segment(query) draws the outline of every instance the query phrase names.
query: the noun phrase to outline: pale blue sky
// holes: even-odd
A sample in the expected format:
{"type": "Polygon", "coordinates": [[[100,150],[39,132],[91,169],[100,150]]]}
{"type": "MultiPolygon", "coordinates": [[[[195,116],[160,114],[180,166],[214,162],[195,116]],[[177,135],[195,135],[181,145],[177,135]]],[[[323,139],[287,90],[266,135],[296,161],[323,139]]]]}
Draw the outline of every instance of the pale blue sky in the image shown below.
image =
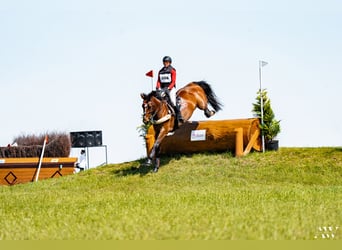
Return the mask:
{"type": "MultiPolygon", "coordinates": [[[[278,136],[281,146],[341,146],[342,138],[341,126],[342,120],[340,111],[342,87],[341,65],[342,51],[342,4],[338,1],[218,1],[159,1],[155,0],[135,1],[74,1],[70,0],[46,1],[6,1],[0,0],[0,52],[1,122],[0,145],[7,145],[16,136],[23,133],[40,133],[46,131],[62,131],[103,130],[103,143],[108,145],[108,162],[119,162],[137,159],[145,155],[145,149],[136,129],[141,123],[141,101],[139,93],[151,91],[151,81],[144,74],[150,70],[158,71],[162,65],[161,60],[164,55],[171,55],[178,74],[178,87],[192,81],[205,80],[209,82],[225,106],[213,119],[231,119],[252,117],[251,110],[259,87],[258,70],[258,61],[263,60],[269,63],[263,70],[263,87],[268,89],[276,117],[281,120],[282,133],[278,136]]],[[[103,162],[102,151],[94,150],[94,164],[103,162]]],[[[203,120],[207,118],[197,111],[192,120],[203,120]]]]}

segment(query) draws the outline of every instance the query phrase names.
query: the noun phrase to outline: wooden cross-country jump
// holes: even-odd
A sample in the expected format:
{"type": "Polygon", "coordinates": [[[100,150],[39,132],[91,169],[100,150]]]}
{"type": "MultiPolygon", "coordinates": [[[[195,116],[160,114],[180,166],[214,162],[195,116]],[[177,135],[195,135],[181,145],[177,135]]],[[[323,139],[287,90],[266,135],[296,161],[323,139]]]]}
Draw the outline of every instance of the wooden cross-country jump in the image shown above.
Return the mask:
{"type": "MultiPolygon", "coordinates": [[[[208,121],[194,121],[185,123],[171,136],[166,137],[162,142],[160,146],[160,153],[165,155],[197,153],[202,152],[220,152],[231,151],[235,152],[235,156],[243,156],[248,154],[253,149],[257,151],[261,151],[261,141],[260,134],[259,119],[255,118],[251,118],[247,119],[224,120],[208,121]]],[[[146,145],[147,155],[149,155],[153,147],[155,140],[153,127],[151,125],[146,136],[146,145]]]]}

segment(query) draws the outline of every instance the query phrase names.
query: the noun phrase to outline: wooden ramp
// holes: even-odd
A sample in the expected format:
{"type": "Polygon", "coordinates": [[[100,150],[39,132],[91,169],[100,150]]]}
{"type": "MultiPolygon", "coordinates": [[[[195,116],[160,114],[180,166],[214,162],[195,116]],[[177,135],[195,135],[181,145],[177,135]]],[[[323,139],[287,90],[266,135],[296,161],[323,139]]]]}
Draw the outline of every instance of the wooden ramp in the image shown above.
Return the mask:
{"type": "MultiPolygon", "coordinates": [[[[16,184],[29,182],[34,181],[36,176],[39,160],[38,156],[33,158],[0,158],[0,185],[12,185],[16,184]]],[[[67,175],[73,174],[75,165],[77,158],[62,157],[64,158],[43,158],[42,164],[39,176],[39,180],[50,178],[56,178],[67,175]]]]}
{"type": "MultiPolygon", "coordinates": [[[[161,154],[183,154],[203,152],[215,152],[234,151],[236,156],[242,156],[248,154],[253,149],[257,151],[261,151],[261,139],[260,134],[259,119],[255,118],[251,118],[247,119],[223,120],[201,121],[186,122],[171,136],[166,137],[161,144],[161,154]]],[[[146,136],[146,144],[147,156],[151,151],[155,140],[153,126],[151,126],[146,136]]]]}

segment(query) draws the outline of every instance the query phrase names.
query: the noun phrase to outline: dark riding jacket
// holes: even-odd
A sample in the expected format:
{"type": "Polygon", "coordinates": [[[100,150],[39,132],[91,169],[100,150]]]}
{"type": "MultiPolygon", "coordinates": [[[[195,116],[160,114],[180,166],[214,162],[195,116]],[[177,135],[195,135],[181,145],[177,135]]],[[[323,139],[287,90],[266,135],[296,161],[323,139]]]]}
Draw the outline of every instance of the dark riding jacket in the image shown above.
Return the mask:
{"type": "Polygon", "coordinates": [[[170,64],[168,67],[164,67],[160,70],[158,74],[158,78],[156,86],[157,89],[162,88],[167,88],[170,90],[175,87],[176,87],[176,70],[170,64]]]}

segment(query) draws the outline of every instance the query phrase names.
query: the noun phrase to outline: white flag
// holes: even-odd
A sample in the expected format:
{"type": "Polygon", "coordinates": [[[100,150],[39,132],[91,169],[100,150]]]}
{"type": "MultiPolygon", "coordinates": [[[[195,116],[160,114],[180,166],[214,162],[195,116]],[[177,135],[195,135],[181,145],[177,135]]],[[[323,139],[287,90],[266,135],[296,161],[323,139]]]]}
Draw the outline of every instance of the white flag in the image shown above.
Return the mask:
{"type": "Polygon", "coordinates": [[[259,61],[260,65],[260,67],[263,67],[267,65],[268,63],[264,61],[259,61]]]}

